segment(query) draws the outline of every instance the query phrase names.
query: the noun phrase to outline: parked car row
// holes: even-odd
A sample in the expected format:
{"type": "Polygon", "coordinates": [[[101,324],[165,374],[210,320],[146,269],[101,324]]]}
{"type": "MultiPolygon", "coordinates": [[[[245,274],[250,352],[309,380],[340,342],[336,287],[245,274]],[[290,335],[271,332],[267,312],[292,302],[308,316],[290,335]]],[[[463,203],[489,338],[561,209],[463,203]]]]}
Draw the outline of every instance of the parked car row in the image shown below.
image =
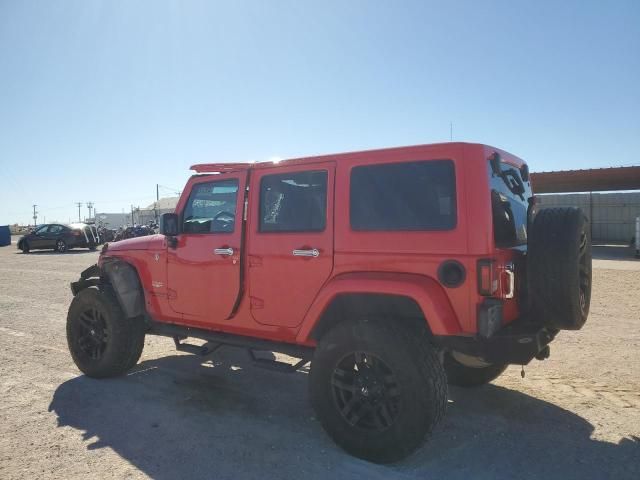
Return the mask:
{"type": "Polygon", "coordinates": [[[47,224],[39,225],[30,232],[19,239],[17,246],[23,253],[28,253],[32,250],[51,249],[60,253],[63,253],[73,248],[88,248],[93,251],[102,242],[96,226],[82,223],[68,224],[47,224]]]}
{"type": "Polygon", "coordinates": [[[30,232],[21,237],[18,242],[18,248],[24,253],[28,253],[32,250],[49,249],[62,253],[73,248],[88,248],[93,251],[101,244],[108,242],[116,242],[124,239],[150,235],[157,233],[157,225],[153,224],[147,225],[138,225],[115,229],[109,229],[104,226],[84,223],[60,224],[43,224],[33,227],[30,232]]]}

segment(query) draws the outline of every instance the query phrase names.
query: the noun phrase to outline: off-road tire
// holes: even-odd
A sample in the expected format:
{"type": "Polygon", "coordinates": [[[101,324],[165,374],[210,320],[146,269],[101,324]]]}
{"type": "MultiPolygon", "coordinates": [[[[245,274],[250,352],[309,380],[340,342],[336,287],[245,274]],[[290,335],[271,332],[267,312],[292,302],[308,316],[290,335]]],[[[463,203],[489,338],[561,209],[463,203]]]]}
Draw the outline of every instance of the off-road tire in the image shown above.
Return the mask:
{"type": "Polygon", "coordinates": [[[591,240],[588,220],[578,207],[544,209],[537,213],[529,232],[527,269],[532,318],[552,328],[576,330],[583,326],[588,316],[591,293],[591,240]]]}
{"type": "Polygon", "coordinates": [[[132,368],[139,360],[144,346],[145,330],[145,324],[142,317],[126,318],[120,306],[112,289],[109,285],[102,285],[95,287],[89,287],[79,292],[74,298],[70,306],[67,319],[67,337],[68,345],[72,358],[79,369],[89,377],[98,378],[112,377],[122,375],[132,368]],[[104,328],[96,329],[106,332],[106,340],[99,358],[94,358],[83,347],[87,341],[88,335],[85,325],[87,311],[92,313],[96,311],[104,328]]]}
{"type": "Polygon", "coordinates": [[[447,376],[448,384],[461,387],[477,387],[489,383],[499,377],[507,368],[509,364],[491,364],[486,366],[474,367],[465,365],[454,358],[450,352],[444,353],[444,360],[443,365],[447,376]]]}
{"type": "Polygon", "coordinates": [[[317,417],[326,431],[338,445],[354,456],[377,463],[388,463],[401,460],[413,452],[426,440],[427,436],[444,415],[447,402],[447,385],[445,373],[435,348],[429,343],[426,335],[419,335],[405,326],[391,321],[387,322],[371,321],[338,324],[320,339],[312,361],[310,373],[310,395],[317,417]],[[393,420],[385,429],[372,431],[351,425],[338,408],[334,373],[343,360],[355,352],[363,352],[388,366],[393,375],[397,389],[393,393],[398,403],[393,420]]]}

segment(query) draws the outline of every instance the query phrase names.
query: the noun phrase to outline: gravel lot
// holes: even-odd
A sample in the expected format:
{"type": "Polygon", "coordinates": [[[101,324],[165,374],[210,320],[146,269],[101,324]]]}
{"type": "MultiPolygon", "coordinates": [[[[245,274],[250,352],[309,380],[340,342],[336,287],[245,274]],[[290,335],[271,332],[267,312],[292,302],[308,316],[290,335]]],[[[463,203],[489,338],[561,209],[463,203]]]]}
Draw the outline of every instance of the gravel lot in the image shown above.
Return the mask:
{"type": "Polygon", "coordinates": [[[425,447],[407,460],[394,466],[377,466],[347,456],[334,445],[314,418],[307,398],[306,372],[287,375],[252,367],[242,350],[223,349],[208,361],[176,352],[170,339],[148,337],[141,362],[127,377],[97,381],[79,375],[66,349],[65,320],[71,297],[68,285],[85,268],[96,261],[97,253],[77,250],[61,255],[47,252],[22,255],[12,246],[0,249],[0,479],[27,478],[215,478],[219,479],[282,478],[311,479],[340,478],[521,478],[640,479],[640,261],[625,260],[614,250],[599,251],[603,259],[594,261],[594,290],[590,320],[581,332],[563,332],[552,345],[550,360],[530,363],[522,380],[519,367],[512,366],[494,384],[473,390],[451,389],[447,416],[425,447]]]}

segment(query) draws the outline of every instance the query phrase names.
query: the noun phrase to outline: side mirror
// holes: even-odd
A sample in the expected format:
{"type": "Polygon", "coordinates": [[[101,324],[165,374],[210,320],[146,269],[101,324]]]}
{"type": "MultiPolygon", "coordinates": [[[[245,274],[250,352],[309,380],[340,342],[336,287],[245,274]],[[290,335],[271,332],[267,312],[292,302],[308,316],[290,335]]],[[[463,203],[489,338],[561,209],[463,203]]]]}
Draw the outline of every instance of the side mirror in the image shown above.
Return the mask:
{"type": "Polygon", "coordinates": [[[179,216],[174,213],[166,213],[161,216],[160,221],[160,233],[166,236],[175,236],[179,234],[179,216]]]}

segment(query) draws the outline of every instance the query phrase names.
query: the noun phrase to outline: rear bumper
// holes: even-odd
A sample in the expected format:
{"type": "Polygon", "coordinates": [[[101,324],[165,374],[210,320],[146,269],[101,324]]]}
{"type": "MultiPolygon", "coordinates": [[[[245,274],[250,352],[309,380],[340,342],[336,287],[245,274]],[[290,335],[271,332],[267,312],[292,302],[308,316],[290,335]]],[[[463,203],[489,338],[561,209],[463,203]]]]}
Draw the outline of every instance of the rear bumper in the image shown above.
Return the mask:
{"type": "Polygon", "coordinates": [[[545,350],[548,345],[555,337],[558,331],[543,327],[538,324],[534,324],[521,319],[513,322],[497,331],[489,337],[473,336],[436,336],[435,341],[440,347],[450,350],[481,358],[487,362],[494,364],[501,363],[525,365],[537,356],[546,357],[545,350]]]}

